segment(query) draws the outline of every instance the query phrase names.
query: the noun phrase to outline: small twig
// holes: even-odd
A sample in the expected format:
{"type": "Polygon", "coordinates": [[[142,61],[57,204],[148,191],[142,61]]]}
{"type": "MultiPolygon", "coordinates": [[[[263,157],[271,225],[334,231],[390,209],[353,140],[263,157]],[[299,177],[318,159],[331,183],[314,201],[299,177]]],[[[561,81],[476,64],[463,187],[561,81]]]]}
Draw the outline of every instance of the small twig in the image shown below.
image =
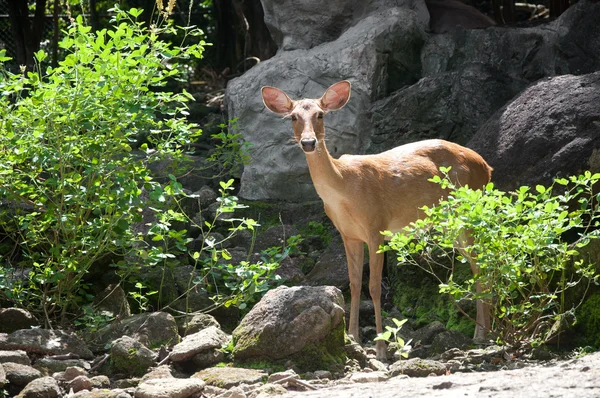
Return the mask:
{"type": "Polygon", "coordinates": [[[158,366],[160,366],[166,363],[170,358],[171,353],[169,353],[165,358],[158,363],[158,366]]]}
{"type": "Polygon", "coordinates": [[[109,354],[104,354],[104,357],[95,365],[90,369],[90,373],[93,372],[99,368],[107,361],[110,356],[109,354]]]}

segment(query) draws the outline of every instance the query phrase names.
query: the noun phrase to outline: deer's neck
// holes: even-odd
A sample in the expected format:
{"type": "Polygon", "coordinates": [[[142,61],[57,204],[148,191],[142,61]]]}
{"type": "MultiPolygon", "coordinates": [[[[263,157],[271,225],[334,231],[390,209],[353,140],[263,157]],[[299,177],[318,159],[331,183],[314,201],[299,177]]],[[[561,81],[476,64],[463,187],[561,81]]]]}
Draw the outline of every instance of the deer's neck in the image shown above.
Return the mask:
{"type": "Polygon", "coordinates": [[[341,194],[344,186],[343,178],[336,160],[331,157],[323,140],[313,154],[306,154],[310,175],[316,190],[320,197],[326,202],[333,199],[341,194]]]}

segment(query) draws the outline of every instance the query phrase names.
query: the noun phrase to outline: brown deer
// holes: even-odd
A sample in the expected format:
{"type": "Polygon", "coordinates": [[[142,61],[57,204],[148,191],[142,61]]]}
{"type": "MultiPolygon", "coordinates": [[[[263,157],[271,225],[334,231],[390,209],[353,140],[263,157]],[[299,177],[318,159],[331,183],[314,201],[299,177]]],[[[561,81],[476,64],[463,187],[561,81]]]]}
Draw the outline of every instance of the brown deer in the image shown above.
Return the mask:
{"type": "MultiPolygon", "coordinates": [[[[381,283],[384,255],[376,252],[385,241],[380,231],[398,232],[407,225],[423,216],[421,207],[435,205],[446,195],[439,185],[427,181],[433,176],[441,174],[438,168],[451,166],[450,177],[458,184],[478,188],[482,187],[490,181],[492,168],[474,151],[450,142],[434,139],[403,145],[379,154],[371,155],[344,155],[337,159],[332,158],[326,147],[323,116],[328,112],[342,108],[349,100],[351,88],[349,81],[341,81],[329,87],[320,99],[304,99],[293,101],[282,91],[273,87],[262,87],[262,96],[265,106],[273,112],[291,118],[295,139],[305,153],[311,177],[316,190],[323,201],[326,213],[342,236],[347,257],[351,294],[351,306],[349,322],[349,333],[358,341],[358,323],[365,242],[368,246],[370,274],[369,289],[374,305],[377,332],[382,333],[381,304],[381,283]]],[[[476,337],[484,338],[490,326],[489,309],[483,303],[477,302],[476,337]]],[[[377,341],[377,359],[386,360],[386,350],[384,341],[377,341]]],[[[479,271],[477,265],[472,262],[471,267],[474,274],[479,271]]]]}

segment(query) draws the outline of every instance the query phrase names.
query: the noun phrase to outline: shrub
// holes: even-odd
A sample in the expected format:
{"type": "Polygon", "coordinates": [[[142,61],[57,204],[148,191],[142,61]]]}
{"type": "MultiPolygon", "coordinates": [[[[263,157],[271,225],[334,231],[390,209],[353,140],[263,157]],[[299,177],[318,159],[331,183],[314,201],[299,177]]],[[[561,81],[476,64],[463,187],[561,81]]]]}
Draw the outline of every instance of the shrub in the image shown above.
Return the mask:
{"type": "MultiPolygon", "coordinates": [[[[578,250],[599,236],[600,216],[598,205],[600,194],[594,195],[592,186],[600,180],[600,175],[587,172],[583,175],[557,180],[550,187],[536,186],[534,191],[525,186],[508,194],[497,189],[490,183],[482,190],[454,186],[448,178],[433,177],[432,181],[449,190],[449,196],[436,207],[424,208],[426,218],[413,223],[402,232],[391,236],[391,242],[382,250],[395,250],[401,263],[419,266],[435,275],[432,264],[450,264],[450,269],[454,271],[454,262],[468,263],[468,259],[454,249],[465,231],[471,231],[472,242],[466,242],[463,247],[480,266],[480,274],[458,283],[451,272],[448,280],[440,280],[440,292],[450,294],[457,302],[462,299],[480,299],[490,304],[492,311],[492,327],[500,341],[516,345],[545,343],[556,335],[565,321],[574,319],[574,312],[591,281],[597,281],[593,265],[578,257],[578,250]],[[485,288],[483,292],[475,293],[473,287],[477,279],[485,288]],[[569,290],[574,292],[568,301],[566,294],[569,290]]],[[[446,176],[449,169],[441,169],[446,176]]]]}
{"type": "MultiPolygon", "coordinates": [[[[159,37],[177,30],[169,26],[146,28],[136,19],[142,12],[133,8],[127,12],[116,9],[114,28],[94,33],[78,18],[59,45],[67,54],[56,68],[16,74],[0,69],[0,178],[0,229],[11,245],[3,245],[2,258],[4,265],[0,265],[0,297],[44,314],[47,325],[57,318],[63,320],[92,299],[82,279],[94,264],[128,256],[143,257],[144,236],[135,230],[143,210],[150,207],[161,214],[160,205],[177,194],[173,180],[164,187],[152,179],[147,164],[164,157],[182,157],[184,146],[201,133],[197,126],[186,121],[186,102],[192,98],[187,92],[177,93],[162,91],[168,80],[179,75],[176,60],[202,56],[204,42],[177,47],[163,41],[159,37]],[[156,208],[141,199],[143,191],[148,192],[156,208]],[[23,270],[21,279],[14,274],[17,269],[23,270]]],[[[185,27],[185,36],[200,36],[202,31],[185,27]]],[[[45,51],[39,51],[35,58],[39,64],[47,57],[45,51]]],[[[0,61],[8,60],[1,52],[0,61]]]]}

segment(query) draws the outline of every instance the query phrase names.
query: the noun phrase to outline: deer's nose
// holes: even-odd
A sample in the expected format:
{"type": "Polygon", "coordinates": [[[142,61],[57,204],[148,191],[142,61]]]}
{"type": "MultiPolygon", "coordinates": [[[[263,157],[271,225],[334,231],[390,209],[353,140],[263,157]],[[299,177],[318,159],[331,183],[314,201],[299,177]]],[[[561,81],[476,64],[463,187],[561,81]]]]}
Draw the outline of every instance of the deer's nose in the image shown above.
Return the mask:
{"type": "Polygon", "coordinates": [[[315,138],[312,138],[308,139],[301,139],[300,142],[301,145],[303,150],[306,152],[311,152],[315,150],[317,140],[315,138]]]}

